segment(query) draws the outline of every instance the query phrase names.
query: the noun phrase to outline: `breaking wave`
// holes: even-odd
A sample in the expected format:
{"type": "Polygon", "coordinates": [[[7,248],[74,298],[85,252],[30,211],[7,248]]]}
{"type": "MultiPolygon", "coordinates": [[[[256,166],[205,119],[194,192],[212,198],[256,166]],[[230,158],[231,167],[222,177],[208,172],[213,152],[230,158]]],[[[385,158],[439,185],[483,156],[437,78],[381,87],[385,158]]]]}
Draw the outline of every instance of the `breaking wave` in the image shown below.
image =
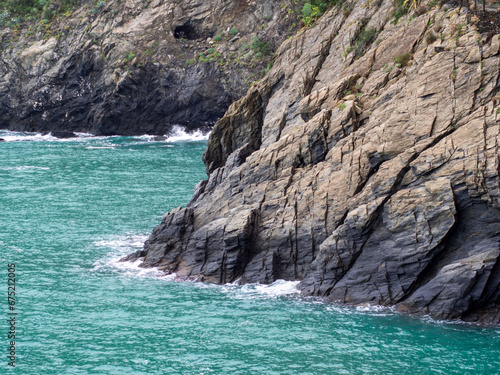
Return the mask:
{"type": "Polygon", "coordinates": [[[203,141],[208,139],[210,132],[202,132],[201,130],[197,130],[193,132],[188,133],[185,128],[176,125],[174,126],[170,135],[166,138],[166,142],[175,142],[198,141],[203,141]]]}

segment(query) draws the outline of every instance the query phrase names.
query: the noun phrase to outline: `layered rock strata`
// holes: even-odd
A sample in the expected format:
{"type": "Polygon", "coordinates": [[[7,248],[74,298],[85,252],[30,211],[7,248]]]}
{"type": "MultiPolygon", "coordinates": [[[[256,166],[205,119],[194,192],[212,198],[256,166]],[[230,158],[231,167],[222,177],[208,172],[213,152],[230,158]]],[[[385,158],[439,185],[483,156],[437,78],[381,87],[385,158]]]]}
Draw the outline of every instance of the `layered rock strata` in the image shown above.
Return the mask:
{"type": "Polygon", "coordinates": [[[143,266],[157,267],[182,279],[192,279],[216,283],[270,283],[278,279],[301,280],[299,287],[304,295],[321,296],[340,303],[396,306],[398,310],[445,319],[462,319],[494,324],[500,323],[500,212],[499,189],[500,97],[499,90],[500,36],[479,30],[463,8],[434,8],[421,15],[407,15],[394,25],[391,15],[392,2],[387,0],[378,3],[357,1],[351,13],[335,8],[279,48],[272,70],[241,99],[233,104],[212,131],[204,157],[209,179],[198,184],[190,204],[166,214],[145,244],[144,249],[127,259],[143,258],[143,266]],[[376,37],[373,43],[358,44],[368,32],[376,37]],[[430,31],[439,37],[428,38],[430,31]]]}

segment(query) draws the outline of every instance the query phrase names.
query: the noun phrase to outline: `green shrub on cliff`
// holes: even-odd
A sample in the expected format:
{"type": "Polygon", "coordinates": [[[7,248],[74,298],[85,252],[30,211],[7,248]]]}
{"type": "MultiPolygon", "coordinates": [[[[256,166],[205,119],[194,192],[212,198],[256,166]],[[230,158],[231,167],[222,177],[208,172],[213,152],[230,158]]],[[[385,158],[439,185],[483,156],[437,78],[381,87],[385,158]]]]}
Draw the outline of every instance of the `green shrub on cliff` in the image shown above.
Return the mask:
{"type": "Polygon", "coordinates": [[[255,54],[260,53],[260,54],[265,56],[269,55],[272,51],[272,46],[269,42],[262,41],[256,36],[254,36],[251,41],[251,43],[249,47],[253,50],[255,54]]]}
{"type": "Polygon", "coordinates": [[[86,0],[5,0],[0,2],[0,23],[6,23],[16,19],[20,22],[39,18],[50,21],[56,14],[61,14],[78,5],[82,4],[86,0]]]}
{"type": "Polygon", "coordinates": [[[402,68],[406,67],[408,64],[412,56],[410,52],[407,52],[396,56],[393,58],[394,62],[402,68]]]}
{"type": "Polygon", "coordinates": [[[106,2],[102,0],[101,0],[97,2],[92,10],[92,13],[95,14],[99,13],[106,5],[106,2]]]}
{"type": "Polygon", "coordinates": [[[404,3],[405,6],[410,9],[415,9],[415,11],[420,4],[420,0],[405,0],[404,3]]]}
{"type": "Polygon", "coordinates": [[[309,3],[305,3],[303,7],[301,12],[302,14],[302,22],[307,26],[311,26],[318,17],[323,13],[319,7],[317,6],[312,5],[314,4],[307,2],[309,3]]]}
{"type": "Polygon", "coordinates": [[[305,26],[311,26],[321,15],[325,13],[327,9],[334,5],[341,6],[344,2],[344,0],[322,0],[324,1],[318,0],[309,0],[305,1],[300,13],[301,13],[301,20],[305,26]]]}
{"type": "Polygon", "coordinates": [[[380,31],[374,28],[366,28],[367,20],[360,20],[362,26],[357,37],[353,48],[355,52],[355,58],[358,58],[364,55],[365,51],[369,49],[370,45],[374,42],[378,35],[379,35],[380,31]]]}
{"type": "Polygon", "coordinates": [[[393,5],[395,9],[393,14],[393,18],[392,22],[395,26],[397,24],[400,18],[406,14],[407,14],[410,9],[410,8],[408,0],[393,0],[393,5]]]}

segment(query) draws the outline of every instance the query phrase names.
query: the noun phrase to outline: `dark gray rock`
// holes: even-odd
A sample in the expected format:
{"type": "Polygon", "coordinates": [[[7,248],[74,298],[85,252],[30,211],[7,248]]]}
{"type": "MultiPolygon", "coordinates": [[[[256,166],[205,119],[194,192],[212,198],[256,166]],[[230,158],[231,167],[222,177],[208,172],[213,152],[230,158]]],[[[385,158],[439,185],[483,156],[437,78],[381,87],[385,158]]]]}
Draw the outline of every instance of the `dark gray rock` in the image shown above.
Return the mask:
{"type": "Polygon", "coordinates": [[[72,138],[77,137],[75,133],[62,130],[56,130],[52,132],[51,131],[51,135],[57,138],[72,138]]]}
{"type": "Polygon", "coordinates": [[[9,88],[9,96],[4,99],[6,103],[0,110],[0,128],[6,128],[17,131],[50,131],[54,134],[64,134],[76,131],[89,132],[98,135],[114,135],[165,134],[174,125],[180,125],[190,129],[203,128],[214,124],[223,114],[233,100],[235,93],[228,92],[220,82],[220,74],[213,66],[207,65],[192,67],[186,71],[175,71],[149,64],[142,68],[131,69],[118,86],[108,86],[105,81],[106,73],[98,61],[90,54],[86,54],[68,61],[60,68],[60,74],[48,80],[43,77],[35,80],[29,93],[14,83],[9,88]],[[60,100],[54,101],[54,96],[60,100]]]}

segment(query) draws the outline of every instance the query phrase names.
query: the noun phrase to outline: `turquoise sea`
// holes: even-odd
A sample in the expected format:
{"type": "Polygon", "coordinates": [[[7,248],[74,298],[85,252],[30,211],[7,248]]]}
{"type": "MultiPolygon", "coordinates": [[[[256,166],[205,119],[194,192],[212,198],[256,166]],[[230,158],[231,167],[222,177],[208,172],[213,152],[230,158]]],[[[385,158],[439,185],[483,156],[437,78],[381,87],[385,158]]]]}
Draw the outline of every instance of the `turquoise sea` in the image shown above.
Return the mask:
{"type": "Polygon", "coordinates": [[[272,285],[220,286],[189,282],[178,282],[153,270],[140,269],[136,264],[118,262],[119,258],[138,249],[165,212],[188,202],[197,182],[207,176],[201,159],[206,143],[203,137],[177,137],[157,142],[151,137],[90,137],[82,134],[77,138],[58,140],[50,136],[30,135],[0,131],[0,167],[0,256],[2,307],[0,374],[40,375],[87,374],[117,375],[190,374],[500,374],[500,327],[490,328],[404,316],[382,308],[347,308],[300,296],[293,282],[278,281],[272,285]],[[8,316],[12,311],[16,313],[15,334],[16,368],[9,366],[8,316]],[[14,310],[10,310],[7,299],[8,264],[15,264],[16,294],[14,310]]]}

